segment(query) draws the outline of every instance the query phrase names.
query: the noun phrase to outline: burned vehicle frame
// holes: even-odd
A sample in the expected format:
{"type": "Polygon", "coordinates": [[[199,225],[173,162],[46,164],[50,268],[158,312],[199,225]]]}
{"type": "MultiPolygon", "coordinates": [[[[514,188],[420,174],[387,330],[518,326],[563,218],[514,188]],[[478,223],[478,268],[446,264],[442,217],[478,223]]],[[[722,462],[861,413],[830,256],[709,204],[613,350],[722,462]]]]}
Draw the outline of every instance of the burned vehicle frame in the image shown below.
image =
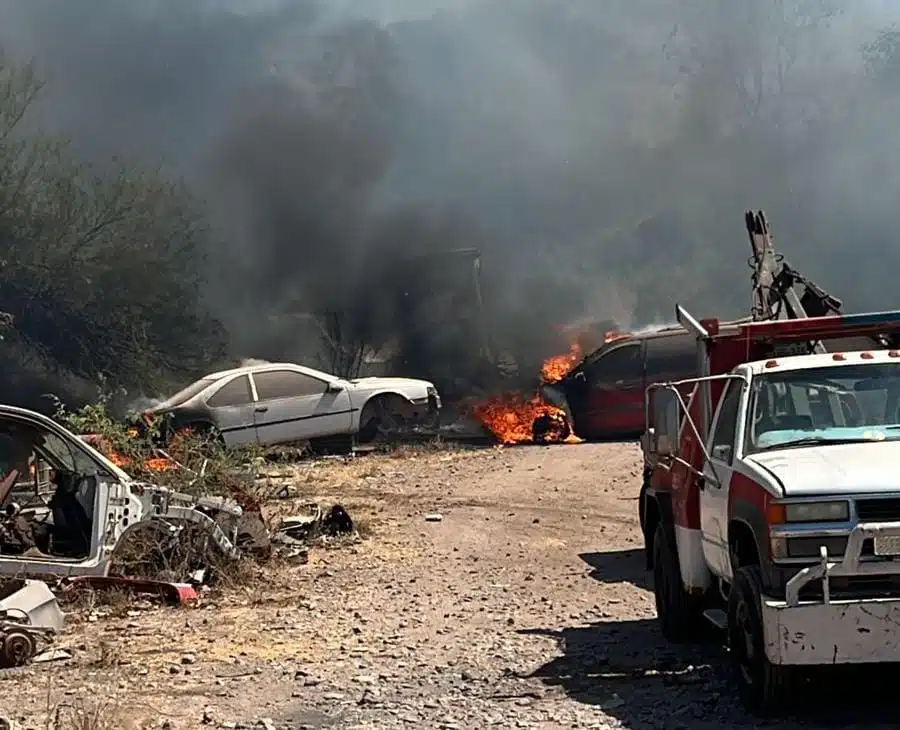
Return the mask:
{"type": "Polygon", "coordinates": [[[184,533],[202,533],[204,545],[225,558],[238,557],[238,536],[246,511],[234,501],[214,498],[199,500],[167,488],[137,481],[87,443],[51,419],[32,411],[0,404],[0,575],[62,576],[67,577],[109,575],[118,550],[129,538],[147,529],[156,539],[176,543],[184,533]]]}

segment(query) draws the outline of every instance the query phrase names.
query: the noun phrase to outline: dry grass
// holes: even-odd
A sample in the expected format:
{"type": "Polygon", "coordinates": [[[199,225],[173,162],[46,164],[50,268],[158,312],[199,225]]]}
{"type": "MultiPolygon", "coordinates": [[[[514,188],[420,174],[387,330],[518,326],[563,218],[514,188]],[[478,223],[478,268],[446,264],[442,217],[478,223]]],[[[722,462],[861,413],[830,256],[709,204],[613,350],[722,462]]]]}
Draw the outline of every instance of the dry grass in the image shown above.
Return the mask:
{"type": "Polygon", "coordinates": [[[133,708],[131,713],[125,711],[120,702],[109,698],[88,700],[84,698],[69,699],[54,704],[50,704],[48,691],[48,708],[47,717],[43,730],[138,730],[133,718],[133,708]]]}

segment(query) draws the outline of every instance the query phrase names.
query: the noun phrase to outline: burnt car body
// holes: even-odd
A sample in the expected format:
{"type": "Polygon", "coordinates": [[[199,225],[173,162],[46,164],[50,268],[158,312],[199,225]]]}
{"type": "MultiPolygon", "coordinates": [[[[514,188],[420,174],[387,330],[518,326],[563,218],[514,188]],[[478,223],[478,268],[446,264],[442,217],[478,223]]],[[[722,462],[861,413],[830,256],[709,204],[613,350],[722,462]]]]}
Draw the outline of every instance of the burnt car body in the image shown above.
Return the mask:
{"type": "Polygon", "coordinates": [[[603,440],[639,438],[644,430],[644,391],[654,382],[677,380],[696,376],[697,366],[696,343],[690,334],[678,327],[624,336],[607,343],[587,356],[562,380],[542,387],[543,398],[565,409],[575,435],[586,440],[603,440]]]}

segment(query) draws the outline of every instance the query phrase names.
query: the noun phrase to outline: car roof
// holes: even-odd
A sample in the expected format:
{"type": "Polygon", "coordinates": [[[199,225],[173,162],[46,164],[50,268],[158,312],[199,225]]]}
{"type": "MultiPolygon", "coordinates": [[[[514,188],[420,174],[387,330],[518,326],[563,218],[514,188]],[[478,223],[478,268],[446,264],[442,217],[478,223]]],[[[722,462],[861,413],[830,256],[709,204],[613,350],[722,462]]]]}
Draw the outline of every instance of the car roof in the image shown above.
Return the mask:
{"type": "Polygon", "coordinates": [[[259,363],[216,372],[207,375],[202,379],[219,380],[229,377],[246,374],[265,372],[271,370],[288,369],[309,374],[331,378],[335,377],[325,372],[294,363],[282,362],[272,363],[259,363]]]}

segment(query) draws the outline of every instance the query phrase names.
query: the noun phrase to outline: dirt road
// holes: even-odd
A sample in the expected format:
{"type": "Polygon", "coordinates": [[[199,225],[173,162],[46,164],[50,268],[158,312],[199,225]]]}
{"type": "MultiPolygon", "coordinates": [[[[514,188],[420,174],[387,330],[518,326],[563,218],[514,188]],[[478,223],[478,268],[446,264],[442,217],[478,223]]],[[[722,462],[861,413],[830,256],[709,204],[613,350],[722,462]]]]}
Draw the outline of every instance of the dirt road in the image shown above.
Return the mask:
{"type": "MultiPolygon", "coordinates": [[[[366,538],[353,546],[312,550],[308,564],[267,568],[265,582],[250,580],[190,609],[146,608],[127,603],[74,614],[61,644],[73,652],[72,660],[0,673],[0,713],[28,728],[42,728],[49,709],[100,708],[101,723],[78,728],[391,728],[748,728],[758,725],[741,711],[729,689],[722,650],[715,639],[700,647],[674,649],[663,642],[655,626],[652,595],[646,588],[636,519],[639,466],[637,447],[629,445],[574,445],[408,454],[396,457],[365,457],[348,464],[326,461],[299,466],[292,480],[305,495],[343,503],[360,522],[366,538]]],[[[861,725],[859,705],[850,710],[827,706],[823,714],[842,727],[896,727],[887,711],[861,725]]],[[[826,726],[823,719],[780,723],[783,728],[826,726]]]]}

